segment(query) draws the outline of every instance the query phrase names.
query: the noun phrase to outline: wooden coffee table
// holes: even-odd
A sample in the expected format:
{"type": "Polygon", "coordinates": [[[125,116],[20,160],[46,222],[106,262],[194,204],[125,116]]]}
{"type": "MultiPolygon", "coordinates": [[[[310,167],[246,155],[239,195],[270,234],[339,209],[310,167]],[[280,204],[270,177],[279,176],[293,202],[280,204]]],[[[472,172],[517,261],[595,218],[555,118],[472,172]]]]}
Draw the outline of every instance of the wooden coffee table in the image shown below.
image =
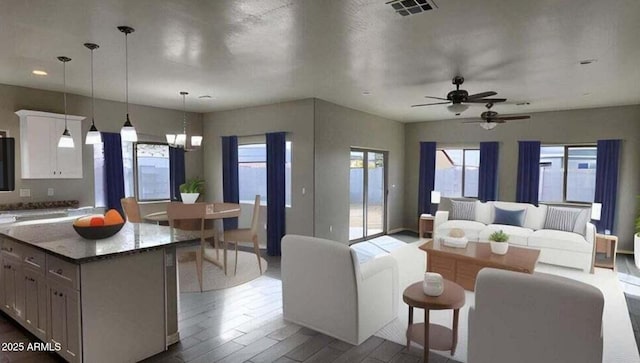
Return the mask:
{"type": "Polygon", "coordinates": [[[419,247],[427,253],[427,271],[440,273],[446,279],[454,281],[467,290],[474,291],[477,273],[483,268],[488,267],[526,273],[533,273],[540,254],[540,250],[518,247],[510,245],[506,255],[498,255],[491,252],[489,243],[475,242],[469,242],[466,248],[453,248],[442,245],[439,241],[430,240],[419,247]]]}
{"type": "Polygon", "coordinates": [[[405,289],[403,293],[403,301],[409,305],[409,317],[408,326],[406,334],[407,340],[407,349],[409,349],[410,343],[412,341],[422,345],[424,350],[424,362],[428,362],[429,348],[443,351],[449,349],[454,356],[457,343],[459,310],[465,304],[465,294],[463,288],[459,285],[451,281],[444,279],[444,291],[440,296],[434,297],[423,294],[422,281],[414,283],[405,289]],[[446,309],[454,309],[452,329],[436,324],[430,324],[429,321],[430,310],[443,310],[446,309]],[[413,311],[414,307],[424,309],[424,323],[413,324],[413,311]]]}

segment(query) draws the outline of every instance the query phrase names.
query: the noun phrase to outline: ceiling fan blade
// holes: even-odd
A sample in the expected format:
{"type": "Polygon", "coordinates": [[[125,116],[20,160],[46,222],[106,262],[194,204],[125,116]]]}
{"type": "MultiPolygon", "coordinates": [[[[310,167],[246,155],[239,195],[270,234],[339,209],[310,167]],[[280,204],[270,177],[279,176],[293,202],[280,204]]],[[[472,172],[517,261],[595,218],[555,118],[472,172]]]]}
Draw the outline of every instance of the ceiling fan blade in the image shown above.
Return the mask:
{"type": "Polygon", "coordinates": [[[489,91],[485,92],[474,94],[467,96],[467,99],[475,99],[493,96],[497,95],[497,92],[492,91],[489,91]]]}
{"type": "Polygon", "coordinates": [[[465,101],[463,102],[468,103],[495,103],[504,102],[508,99],[502,98],[481,98],[479,99],[468,99],[465,101]]]}
{"type": "Polygon", "coordinates": [[[521,120],[530,119],[531,117],[527,115],[524,115],[520,116],[511,116],[499,117],[496,119],[504,121],[521,120]]]}
{"type": "Polygon", "coordinates": [[[433,105],[448,104],[452,102],[440,102],[438,103],[433,103],[421,104],[411,105],[411,107],[420,107],[433,105]]]}
{"type": "Polygon", "coordinates": [[[448,101],[448,99],[446,98],[437,97],[429,96],[423,96],[426,98],[439,100],[448,101]]]}
{"type": "Polygon", "coordinates": [[[483,120],[478,120],[476,121],[465,121],[461,123],[468,124],[483,123],[487,122],[483,120]]]}

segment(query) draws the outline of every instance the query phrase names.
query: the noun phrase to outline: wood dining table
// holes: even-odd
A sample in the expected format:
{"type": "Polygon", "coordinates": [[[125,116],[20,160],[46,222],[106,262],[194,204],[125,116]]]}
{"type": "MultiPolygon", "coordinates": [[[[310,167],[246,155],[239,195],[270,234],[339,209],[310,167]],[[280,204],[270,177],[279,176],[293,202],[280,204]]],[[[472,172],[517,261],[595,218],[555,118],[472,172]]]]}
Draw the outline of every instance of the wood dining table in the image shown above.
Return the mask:
{"type": "MultiPolygon", "coordinates": [[[[209,203],[203,202],[198,204],[206,204],[206,213],[205,220],[212,223],[216,220],[239,217],[241,213],[241,209],[240,204],[234,203],[219,202],[209,203]]],[[[160,211],[145,215],[143,218],[146,221],[165,225],[169,225],[169,219],[166,211],[160,211]]],[[[191,220],[176,220],[174,228],[185,230],[200,230],[200,219],[195,219],[191,220]]],[[[203,258],[226,271],[224,263],[213,257],[204,254],[203,258]]],[[[195,251],[180,259],[181,262],[185,262],[195,260],[195,251]]],[[[213,244],[216,249],[220,242],[217,233],[213,234],[214,242],[213,244]]],[[[208,226],[209,229],[213,229],[213,226],[208,226]]],[[[226,242],[223,247],[226,251],[226,242]]]]}

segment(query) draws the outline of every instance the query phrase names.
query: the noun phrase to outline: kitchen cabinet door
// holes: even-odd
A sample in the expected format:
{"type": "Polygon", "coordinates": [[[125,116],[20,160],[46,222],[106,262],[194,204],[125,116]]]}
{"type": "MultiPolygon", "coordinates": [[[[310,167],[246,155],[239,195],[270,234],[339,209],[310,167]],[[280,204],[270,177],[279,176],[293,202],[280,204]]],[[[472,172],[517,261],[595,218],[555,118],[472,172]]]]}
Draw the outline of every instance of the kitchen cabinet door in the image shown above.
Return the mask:
{"type": "Polygon", "coordinates": [[[24,318],[25,326],[40,339],[46,340],[46,302],[47,292],[44,275],[35,270],[28,268],[24,268],[24,298],[25,302],[24,307],[24,318]]]}
{"type": "Polygon", "coordinates": [[[3,297],[2,306],[3,310],[16,319],[20,321],[23,321],[24,295],[24,289],[20,286],[21,270],[20,263],[14,259],[3,255],[2,260],[2,268],[3,272],[2,283],[3,297]]]}

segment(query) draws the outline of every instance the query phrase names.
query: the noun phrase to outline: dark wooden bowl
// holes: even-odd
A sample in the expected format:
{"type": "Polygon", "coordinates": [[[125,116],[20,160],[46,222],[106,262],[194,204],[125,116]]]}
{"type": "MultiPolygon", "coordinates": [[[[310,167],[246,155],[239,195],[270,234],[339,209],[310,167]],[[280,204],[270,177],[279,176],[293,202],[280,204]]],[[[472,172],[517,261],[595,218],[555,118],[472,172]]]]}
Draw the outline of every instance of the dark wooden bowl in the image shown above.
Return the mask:
{"type": "Polygon", "coordinates": [[[106,226],[96,226],[80,227],[73,225],[73,227],[78,234],[82,237],[86,239],[95,240],[101,239],[108,238],[116,234],[121,230],[125,223],[118,224],[106,226]]]}

